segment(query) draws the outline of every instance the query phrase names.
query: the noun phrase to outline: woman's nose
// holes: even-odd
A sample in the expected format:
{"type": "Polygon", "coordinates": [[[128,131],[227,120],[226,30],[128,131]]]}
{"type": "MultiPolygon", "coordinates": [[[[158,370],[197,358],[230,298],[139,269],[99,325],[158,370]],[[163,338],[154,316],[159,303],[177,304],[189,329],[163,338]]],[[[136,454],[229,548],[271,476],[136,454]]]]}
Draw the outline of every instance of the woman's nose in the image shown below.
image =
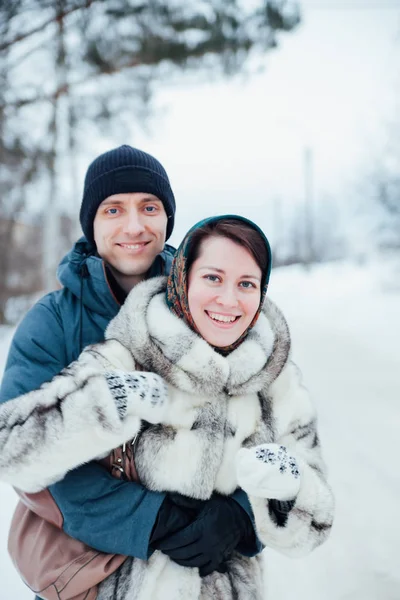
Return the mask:
{"type": "Polygon", "coordinates": [[[235,307],[238,305],[238,301],[237,296],[235,292],[236,291],[229,287],[227,287],[220,291],[220,292],[217,298],[217,303],[223,306],[230,307],[235,307]]]}

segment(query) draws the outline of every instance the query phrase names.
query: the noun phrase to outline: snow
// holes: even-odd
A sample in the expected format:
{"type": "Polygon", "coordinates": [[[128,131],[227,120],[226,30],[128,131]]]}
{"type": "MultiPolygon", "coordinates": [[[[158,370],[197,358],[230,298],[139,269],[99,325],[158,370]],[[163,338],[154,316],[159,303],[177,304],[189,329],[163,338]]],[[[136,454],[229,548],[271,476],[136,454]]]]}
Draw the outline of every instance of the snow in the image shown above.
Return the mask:
{"type": "MultiPolygon", "coordinates": [[[[383,291],[379,285],[379,269],[341,263],[314,267],[308,271],[296,266],[272,271],[270,295],[283,309],[292,331],[294,358],[302,369],[305,381],[317,404],[319,413],[319,427],[326,461],[329,467],[329,480],[334,489],[337,503],[335,524],[329,541],[306,558],[290,559],[272,551],[265,550],[268,598],[275,600],[378,600],[398,600],[400,596],[400,574],[397,549],[400,533],[396,510],[400,493],[400,478],[398,474],[396,434],[400,429],[399,395],[400,389],[400,368],[398,344],[400,337],[400,291],[383,291]]],[[[15,502],[14,491],[0,483],[0,572],[8,575],[2,579],[0,600],[32,599],[32,593],[19,581],[6,552],[7,531],[15,502]]],[[[4,329],[0,331],[0,361],[4,360],[12,331],[4,329]]]]}
{"type": "Polygon", "coordinates": [[[317,268],[306,274],[296,267],[272,274],[271,295],[283,309],[291,327],[295,359],[301,367],[307,384],[318,406],[321,438],[337,503],[335,524],[330,540],[307,558],[290,561],[270,551],[266,558],[270,575],[271,597],[275,600],[287,600],[295,595],[298,600],[378,600],[398,600],[400,596],[400,579],[396,541],[400,533],[396,510],[400,493],[400,479],[398,475],[396,434],[400,427],[399,397],[400,385],[398,341],[400,337],[400,293],[382,293],[376,284],[378,278],[375,270],[355,268],[350,265],[341,264],[334,266],[317,268]]]}

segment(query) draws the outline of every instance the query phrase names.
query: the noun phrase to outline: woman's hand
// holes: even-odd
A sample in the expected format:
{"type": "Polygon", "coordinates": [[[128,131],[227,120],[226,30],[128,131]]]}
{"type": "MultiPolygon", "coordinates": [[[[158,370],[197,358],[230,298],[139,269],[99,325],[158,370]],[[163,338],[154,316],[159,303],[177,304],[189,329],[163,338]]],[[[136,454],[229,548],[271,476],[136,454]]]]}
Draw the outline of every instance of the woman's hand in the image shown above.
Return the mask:
{"type": "Polygon", "coordinates": [[[104,375],[109,389],[113,398],[121,420],[123,420],[128,416],[136,416],[153,424],[157,424],[163,422],[168,411],[169,403],[167,387],[163,379],[155,373],[138,371],[126,372],[116,370],[104,372],[104,375]]]}
{"type": "Polygon", "coordinates": [[[236,469],[238,485],[248,494],[257,497],[284,501],[291,500],[297,496],[300,488],[300,472],[296,459],[289,454],[285,446],[271,443],[263,444],[249,448],[241,448],[238,452],[236,458],[236,469]]]}

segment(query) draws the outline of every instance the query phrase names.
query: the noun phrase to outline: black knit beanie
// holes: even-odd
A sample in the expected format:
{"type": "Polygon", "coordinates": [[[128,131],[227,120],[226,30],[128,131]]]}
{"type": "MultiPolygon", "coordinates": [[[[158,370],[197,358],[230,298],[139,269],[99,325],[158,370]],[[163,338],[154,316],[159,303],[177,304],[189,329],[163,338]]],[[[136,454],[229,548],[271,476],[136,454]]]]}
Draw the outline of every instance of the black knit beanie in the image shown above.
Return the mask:
{"type": "Polygon", "coordinates": [[[127,145],[123,145],[99,156],[91,163],[87,171],[84,184],[84,192],[80,212],[80,221],[83,232],[89,243],[94,246],[93,222],[99,205],[108,197],[115,194],[141,192],[155,194],[162,202],[168,219],[166,234],[166,240],[170,237],[174,226],[175,204],[174,195],[171,188],[167,174],[161,163],[152,156],[142,151],[127,145]]]}

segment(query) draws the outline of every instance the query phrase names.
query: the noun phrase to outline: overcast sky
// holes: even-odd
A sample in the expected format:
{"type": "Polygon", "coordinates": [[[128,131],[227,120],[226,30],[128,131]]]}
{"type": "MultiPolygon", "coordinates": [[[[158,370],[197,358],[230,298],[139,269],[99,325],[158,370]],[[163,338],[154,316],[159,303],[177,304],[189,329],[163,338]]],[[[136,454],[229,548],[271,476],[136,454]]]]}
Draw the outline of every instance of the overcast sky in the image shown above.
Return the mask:
{"type": "Polygon", "coordinates": [[[266,56],[264,71],[247,81],[240,77],[228,82],[174,87],[157,94],[155,102],[160,114],[150,122],[150,134],[135,128],[133,136],[105,140],[93,149],[93,157],[100,151],[120,143],[129,143],[151,152],[163,162],[170,176],[178,202],[177,225],[172,241],[177,243],[188,227],[201,217],[233,211],[254,218],[273,238],[271,210],[273,198],[281,198],[285,206],[302,200],[304,196],[304,147],[312,148],[314,169],[315,201],[320,203],[327,194],[343,203],[352,195],[365,166],[379,153],[386,124],[394,119],[396,100],[400,100],[400,0],[303,0],[303,22],[295,33],[280,35],[278,49],[266,56]],[[350,9],[349,5],[365,8],[350,9]]]}

